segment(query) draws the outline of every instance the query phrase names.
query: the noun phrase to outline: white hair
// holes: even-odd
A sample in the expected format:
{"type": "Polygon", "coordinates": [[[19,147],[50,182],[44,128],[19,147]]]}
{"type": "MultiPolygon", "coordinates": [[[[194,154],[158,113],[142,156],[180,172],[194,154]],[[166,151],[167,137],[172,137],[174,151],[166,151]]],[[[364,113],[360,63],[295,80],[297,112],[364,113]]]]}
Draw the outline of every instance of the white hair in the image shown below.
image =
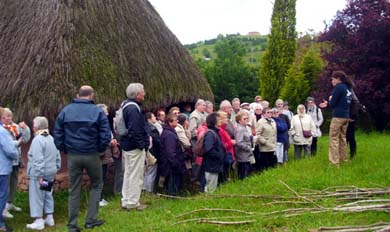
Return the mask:
{"type": "Polygon", "coordinates": [[[47,129],[48,127],[48,121],[46,117],[40,116],[38,116],[33,119],[33,124],[36,129],[40,130],[47,129]]]}
{"type": "Polygon", "coordinates": [[[220,110],[222,110],[227,107],[231,107],[231,105],[230,101],[226,100],[223,100],[220,104],[220,110]]]}
{"type": "Polygon", "coordinates": [[[13,112],[8,108],[4,108],[4,113],[7,114],[11,114],[12,116],[13,112]]]}
{"type": "Polygon", "coordinates": [[[306,113],[306,109],[305,105],[301,104],[300,103],[297,107],[297,114],[300,115],[304,115],[306,113]],[[304,109],[304,113],[300,113],[299,108],[300,108],[303,107],[304,109]]]}
{"type": "Polygon", "coordinates": [[[283,100],[281,99],[277,99],[275,103],[275,107],[276,106],[280,103],[283,104],[283,100]]]}
{"type": "Polygon", "coordinates": [[[140,83],[130,83],[126,89],[126,94],[128,98],[132,98],[132,99],[136,98],[136,96],[144,90],[144,86],[140,83]]]}
{"type": "Polygon", "coordinates": [[[261,104],[257,103],[251,103],[250,106],[251,110],[254,111],[257,109],[261,109],[262,111],[263,107],[261,104]]]}

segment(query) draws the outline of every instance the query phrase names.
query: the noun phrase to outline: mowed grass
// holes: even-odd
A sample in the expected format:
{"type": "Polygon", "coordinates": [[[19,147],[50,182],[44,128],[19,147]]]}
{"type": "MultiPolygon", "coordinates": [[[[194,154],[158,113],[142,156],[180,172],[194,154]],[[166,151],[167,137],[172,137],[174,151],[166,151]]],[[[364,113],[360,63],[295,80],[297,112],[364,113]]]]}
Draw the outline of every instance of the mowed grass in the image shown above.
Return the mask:
{"type": "MultiPolygon", "coordinates": [[[[290,208],[307,207],[316,207],[312,205],[294,205],[278,204],[264,205],[272,200],[240,197],[241,198],[213,198],[203,194],[192,195],[190,200],[167,199],[148,194],[141,196],[144,203],[150,204],[150,208],[142,212],[127,212],[120,209],[120,196],[112,196],[109,205],[100,209],[99,218],[106,220],[106,224],[92,231],[307,231],[311,228],[318,228],[323,226],[365,225],[383,221],[390,222],[390,214],[382,212],[368,212],[352,213],[330,212],[315,214],[307,213],[303,215],[287,218],[283,217],[281,213],[270,216],[262,215],[266,213],[290,208]],[[219,221],[236,221],[255,220],[251,223],[243,225],[213,225],[192,221],[175,224],[181,221],[196,218],[215,218],[219,221]],[[241,212],[213,211],[202,211],[180,216],[181,214],[203,208],[212,208],[231,209],[255,213],[250,215],[241,212]]],[[[390,187],[390,145],[389,134],[372,133],[368,134],[359,133],[357,137],[358,143],[358,154],[353,160],[342,165],[338,168],[328,164],[328,140],[326,136],[319,139],[319,151],[316,157],[299,160],[292,159],[285,165],[253,176],[243,181],[232,181],[219,187],[212,195],[228,194],[249,195],[272,195],[295,196],[293,192],[281,183],[282,181],[299,193],[305,192],[309,189],[320,190],[333,186],[354,186],[362,188],[390,187]]],[[[46,231],[66,231],[67,207],[67,198],[65,192],[55,193],[56,212],[55,217],[57,224],[55,228],[46,231]]],[[[26,193],[19,193],[16,203],[26,209],[21,213],[15,213],[15,219],[6,221],[17,231],[27,231],[24,226],[31,221],[28,212],[28,199],[26,193]]],[[[325,199],[317,203],[324,207],[333,207],[341,203],[331,199],[325,199]]],[[[84,193],[82,199],[84,203],[80,215],[79,226],[84,225],[85,205],[88,196],[84,193]]],[[[293,151],[291,148],[290,157],[293,151]]]]}

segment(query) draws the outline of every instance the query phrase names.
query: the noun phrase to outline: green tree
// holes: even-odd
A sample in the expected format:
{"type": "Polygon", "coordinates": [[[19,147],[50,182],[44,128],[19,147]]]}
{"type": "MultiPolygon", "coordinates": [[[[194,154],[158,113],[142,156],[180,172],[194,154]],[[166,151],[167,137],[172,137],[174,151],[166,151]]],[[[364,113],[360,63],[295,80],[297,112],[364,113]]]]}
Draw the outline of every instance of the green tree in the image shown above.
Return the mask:
{"type": "Polygon", "coordinates": [[[297,34],[295,30],[296,20],[296,0],[275,0],[271,22],[272,25],[269,37],[267,48],[260,64],[260,92],[264,99],[274,102],[279,97],[281,88],[282,88],[286,75],[290,67],[294,60],[296,49],[296,42],[297,34]]]}
{"type": "Polygon", "coordinates": [[[198,60],[197,62],[198,66],[207,79],[212,89],[217,103],[225,99],[231,99],[236,96],[240,97],[243,101],[248,101],[253,99],[253,97],[257,92],[258,80],[255,69],[251,68],[244,62],[243,57],[245,55],[246,49],[237,38],[231,37],[233,38],[226,38],[218,41],[215,47],[216,58],[212,61],[204,61],[198,60]]]}
{"type": "Polygon", "coordinates": [[[321,58],[319,46],[317,46],[313,44],[308,51],[304,54],[300,68],[305,78],[308,83],[309,89],[309,93],[313,91],[317,81],[320,76],[322,71],[325,66],[323,59],[321,58]]]}
{"type": "Polygon", "coordinates": [[[284,83],[280,95],[282,99],[288,100],[291,106],[294,107],[305,102],[305,100],[310,94],[314,89],[316,82],[320,75],[324,67],[324,62],[320,55],[320,44],[312,43],[309,48],[303,46],[299,48],[293,65],[289,69],[284,83]]]}
{"type": "Polygon", "coordinates": [[[309,92],[309,85],[307,80],[306,79],[304,74],[298,64],[294,63],[294,65],[291,65],[287,73],[286,79],[281,91],[280,95],[282,99],[284,99],[288,100],[290,106],[292,111],[295,112],[296,106],[302,103],[304,103],[304,99],[308,96],[309,92]]]}
{"type": "Polygon", "coordinates": [[[206,48],[204,48],[202,52],[202,54],[203,54],[205,58],[211,58],[211,54],[209,50],[206,48]]]}

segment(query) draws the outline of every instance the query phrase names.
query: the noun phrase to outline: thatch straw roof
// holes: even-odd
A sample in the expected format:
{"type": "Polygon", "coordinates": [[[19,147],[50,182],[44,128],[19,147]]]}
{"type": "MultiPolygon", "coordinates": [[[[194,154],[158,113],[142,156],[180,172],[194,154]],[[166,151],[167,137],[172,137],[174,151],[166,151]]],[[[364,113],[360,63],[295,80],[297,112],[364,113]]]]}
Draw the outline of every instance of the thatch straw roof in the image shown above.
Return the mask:
{"type": "Polygon", "coordinates": [[[175,36],[167,27],[159,15],[147,0],[57,0],[43,1],[1,0],[0,5],[0,105],[12,108],[16,113],[17,119],[28,120],[37,115],[46,115],[52,122],[61,108],[72,100],[81,85],[88,84],[95,88],[96,102],[106,103],[111,106],[117,106],[125,97],[125,89],[130,82],[140,82],[144,84],[146,93],[145,107],[153,109],[183,102],[193,102],[198,98],[214,99],[210,87],[200,73],[190,56],[175,36]]]}

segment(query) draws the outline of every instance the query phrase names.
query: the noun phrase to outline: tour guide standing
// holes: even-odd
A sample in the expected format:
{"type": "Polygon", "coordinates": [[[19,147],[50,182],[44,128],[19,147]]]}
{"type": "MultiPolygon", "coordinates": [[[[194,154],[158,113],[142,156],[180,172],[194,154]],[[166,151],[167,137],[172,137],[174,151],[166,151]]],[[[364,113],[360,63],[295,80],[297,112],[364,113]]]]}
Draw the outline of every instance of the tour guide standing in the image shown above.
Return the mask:
{"type": "Polygon", "coordinates": [[[145,152],[149,145],[148,125],[141,109],[141,104],[144,100],[145,93],[143,84],[137,83],[130,83],[126,90],[127,100],[121,105],[126,107],[123,110],[123,117],[128,133],[120,138],[120,142],[122,149],[122,154],[124,158],[124,175],[121,205],[124,210],[144,210],[147,206],[140,203],[140,199],[143,183],[145,159],[145,152]],[[133,103],[126,104],[131,101],[133,103]]]}
{"type": "Polygon", "coordinates": [[[90,179],[91,191],[90,189],[89,203],[85,223],[85,228],[88,229],[104,224],[104,220],[98,220],[97,218],[101,193],[103,187],[101,162],[99,153],[104,151],[109,144],[111,139],[111,131],[107,117],[101,108],[95,105],[93,101],[94,93],[93,88],[89,86],[83,86],[79,89],[78,98],[74,99],[72,103],[64,107],[57,117],[54,130],[54,141],[57,149],[61,151],[67,155],[67,164],[70,183],[69,184],[69,215],[67,227],[69,231],[78,231],[82,230],[78,226],[78,216],[80,208],[80,201],[81,185],[83,174],[83,170],[85,169],[90,179]]]}
{"type": "Polygon", "coordinates": [[[332,95],[329,100],[329,104],[325,99],[320,105],[321,108],[325,108],[329,105],[333,110],[332,118],[330,126],[329,137],[329,159],[332,164],[338,165],[342,161],[347,161],[347,150],[346,133],[348,125],[349,119],[349,114],[350,104],[352,99],[352,95],[348,81],[347,75],[342,71],[333,71],[331,78],[332,84],[334,88],[332,95]]]}

